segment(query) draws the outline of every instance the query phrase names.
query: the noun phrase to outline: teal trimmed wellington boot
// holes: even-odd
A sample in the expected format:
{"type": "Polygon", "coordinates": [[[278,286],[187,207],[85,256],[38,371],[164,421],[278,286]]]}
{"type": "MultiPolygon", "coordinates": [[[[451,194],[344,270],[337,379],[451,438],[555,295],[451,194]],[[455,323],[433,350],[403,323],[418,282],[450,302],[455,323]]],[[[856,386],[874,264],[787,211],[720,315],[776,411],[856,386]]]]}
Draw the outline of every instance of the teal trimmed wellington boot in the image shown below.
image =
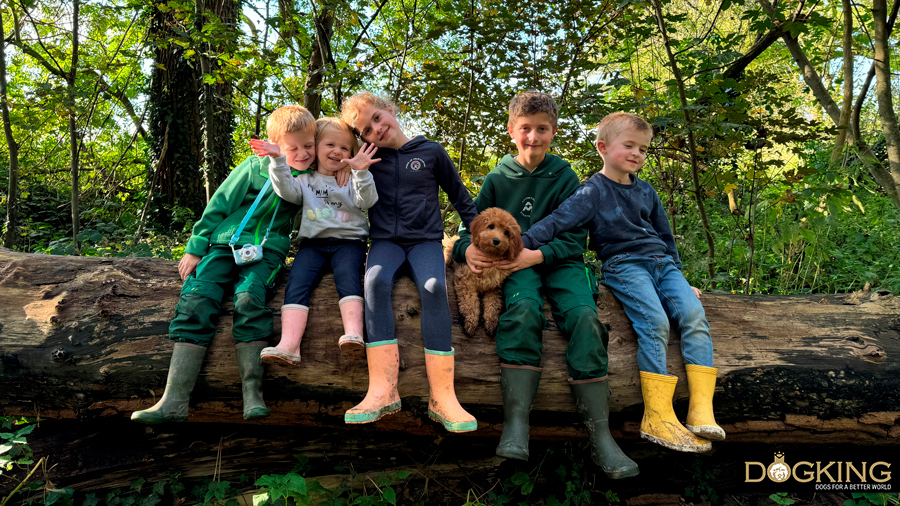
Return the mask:
{"type": "Polygon", "coordinates": [[[592,459],[606,474],[610,479],[621,479],[637,476],[639,472],[638,465],[624,454],[610,434],[608,422],[609,411],[608,407],[609,385],[605,378],[577,381],[569,380],[570,387],[575,398],[577,410],[581,416],[588,430],[592,448],[592,459]]]}
{"type": "Polygon", "coordinates": [[[461,406],[455,393],[454,383],[455,367],[454,351],[445,352],[425,349],[425,356],[426,372],[430,388],[430,396],[428,414],[431,419],[441,424],[450,432],[466,432],[475,431],[478,426],[477,420],[461,406]]]}
{"type": "Polygon", "coordinates": [[[263,366],[260,357],[260,353],[268,344],[264,341],[254,341],[246,343],[240,343],[235,346],[239,370],[242,382],[243,408],[243,419],[252,420],[264,418],[270,416],[270,412],[264,401],[262,391],[263,366]]]}
{"type": "Polygon", "coordinates": [[[495,453],[501,457],[528,461],[529,456],[529,440],[530,424],[529,417],[541,376],[541,369],[525,366],[513,366],[506,364],[501,364],[500,382],[503,401],[504,419],[501,439],[495,453]]]}
{"type": "Polygon", "coordinates": [[[131,419],[137,422],[149,424],[156,424],[168,422],[186,422],[188,418],[188,410],[191,393],[199,373],[207,348],[202,346],[186,343],[175,342],[165,389],[162,397],[155,405],[150,408],[132,413],[131,419]]]}
{"type": "Polygon", "coordinates": [[[401,401],[397,388],[399,377],[399,347],[396,339],[366,344],[366,354],[369,376],[368,392],[362,402],[347,411],[344,416],[345,423],[352,424],[370,423],[401,410],[401,401]]]}

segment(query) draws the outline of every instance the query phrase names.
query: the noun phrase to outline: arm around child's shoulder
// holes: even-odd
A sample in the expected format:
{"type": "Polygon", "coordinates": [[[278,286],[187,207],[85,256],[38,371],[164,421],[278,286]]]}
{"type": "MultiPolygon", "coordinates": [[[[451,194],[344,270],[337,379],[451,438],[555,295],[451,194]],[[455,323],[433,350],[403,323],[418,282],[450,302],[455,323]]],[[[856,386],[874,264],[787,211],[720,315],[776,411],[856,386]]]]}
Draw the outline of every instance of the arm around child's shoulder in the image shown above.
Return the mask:
{"type": "Polygon", "coordinates": [[[589,180],[571,195],[549,215],[531,227],[523,236],[523,242],[526,248],[532,249],[547,245],[564,232],[581,227],[592,220],[600,205],[600,189],[589,180]]]}

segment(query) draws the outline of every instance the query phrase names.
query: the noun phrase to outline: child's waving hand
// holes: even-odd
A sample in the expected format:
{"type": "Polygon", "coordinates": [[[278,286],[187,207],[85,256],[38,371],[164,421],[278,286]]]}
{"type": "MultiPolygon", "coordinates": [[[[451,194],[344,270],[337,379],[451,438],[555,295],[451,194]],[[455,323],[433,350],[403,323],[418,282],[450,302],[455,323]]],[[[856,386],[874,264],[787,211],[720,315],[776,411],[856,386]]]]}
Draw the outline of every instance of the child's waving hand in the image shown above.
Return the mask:
{"type": "Polygon", "coordinates": [[[373,164],[381,161],[381,158],[375,159],[372,158],[377,150],[378,148],[373,144],[364,144],[355,157],[351,159],[342,159],[341,162],[346,163],[354,170],[363,170],[368,169],[369,166],[373,164]]]}
{"type": "Polygon", "coordinates": [[[250,146],[253,152],[259,157],[270,156],[273,158],[277,158],[283,156],[279,146],[264,140],[258,139],[250,139],[250,146]]]}

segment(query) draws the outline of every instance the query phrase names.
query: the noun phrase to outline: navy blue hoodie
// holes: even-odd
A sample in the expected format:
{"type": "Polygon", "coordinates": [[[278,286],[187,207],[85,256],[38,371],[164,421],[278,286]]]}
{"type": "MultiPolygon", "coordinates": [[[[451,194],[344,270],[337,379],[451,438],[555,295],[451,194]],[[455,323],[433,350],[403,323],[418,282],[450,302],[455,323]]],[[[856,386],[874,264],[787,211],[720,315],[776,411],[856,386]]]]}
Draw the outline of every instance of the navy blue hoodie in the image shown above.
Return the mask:
{"type": "Polygon", "coordinates": [[[416,136],[399,149],[379,148],[376,154],[382,160],[370,166],[378,196],[378,202],[369,209],[370,235],[371,240],[388,240],[407,243],[428,240],[442,240],[444,231],[439,200],[439,187],[444,190],[467,228],[477,214],[477,210],[450,157],[441,145],[422,136],[416,136]]]}

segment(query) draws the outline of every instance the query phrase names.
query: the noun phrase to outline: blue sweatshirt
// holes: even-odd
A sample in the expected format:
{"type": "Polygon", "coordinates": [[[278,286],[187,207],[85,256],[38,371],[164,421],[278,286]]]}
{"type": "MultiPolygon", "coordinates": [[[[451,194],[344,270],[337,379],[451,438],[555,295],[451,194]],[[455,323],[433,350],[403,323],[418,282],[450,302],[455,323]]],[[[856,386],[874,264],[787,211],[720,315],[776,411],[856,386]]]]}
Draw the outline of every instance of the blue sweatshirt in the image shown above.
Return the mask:
{"type": "Polygon", "coordinates": [[[417,136],[398,149],[379,148],[376,155],[381,161],[370,166],[369,170],[373,176],[379,200],[369,210],[370,228],[369,235],[372,240],[384,239],[399,242],[412,242],[443,239],[444,231],[439,200],[439,188],[443,189],[467,228],[477,214],[474,204],[450,157],[439,143],[417,136]]]}
{"type": "Polygon", "coordinates": [[[668,220],[659,197],[651,185],[633,175],[631,184],[622,184],[612,181],[600,172],[593,176],[549,216],[531,227],[523,237],[525,248],[532,249],[548,243],[562,233],[590,222],[591,248],[595,250],[602,261],[621,253],[629,253],[641,256],[668,255],[672,258],[677,268],[682,269],[682,265],[668,220]]]}

